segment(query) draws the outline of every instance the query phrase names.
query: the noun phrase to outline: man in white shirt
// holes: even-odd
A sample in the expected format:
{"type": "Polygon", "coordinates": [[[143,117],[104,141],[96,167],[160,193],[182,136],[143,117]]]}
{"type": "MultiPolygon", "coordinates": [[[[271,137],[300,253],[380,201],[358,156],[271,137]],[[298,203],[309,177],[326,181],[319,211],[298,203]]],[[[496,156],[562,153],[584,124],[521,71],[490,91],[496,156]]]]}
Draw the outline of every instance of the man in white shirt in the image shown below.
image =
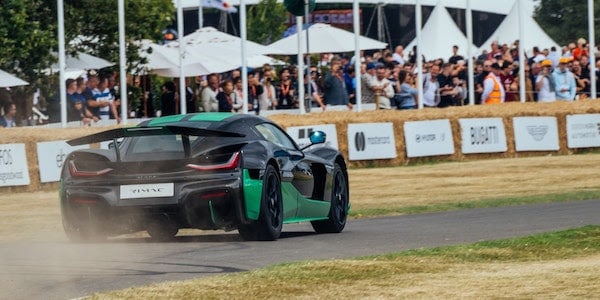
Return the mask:
{"type": "Polygon", "coordinates": [[[202,108],[204,112],[218,112],[218,101],[216,96],[219,92],[219,84],[220,86],[219,78],[217,74],[210,74],[207,79],[208,85],[202,90],[201,95],[202,108]]]}
{"type": "Polygon", "coordinates": [[[391,109],[391,99],[394,95],[394,90],[391,83],[387,78],[387,70],[382,62],[375,65],[376,71],[376,75],[373,79],[370,85],[370,89],[374,92],[376,101],[379,109],[391,109]]]}
{"type": "Polygon", "coordinates": [[[392,56],[392,59],[398,63],[400,65],[404,65],[405,63],[404,55],[403,51],[404,49],[402,45],[398,45],[397,47],[396,45],[395,51],[392,56]]]}
{"type": "Polygon", "coordinates": [[[437,107],[440,101],[439,88],[439,83],[437,77],[440,71],[440,67],[435,64],[431,66],[429,73],[424,75],[423,86],[423,103],[424,107],[437,107]]]}

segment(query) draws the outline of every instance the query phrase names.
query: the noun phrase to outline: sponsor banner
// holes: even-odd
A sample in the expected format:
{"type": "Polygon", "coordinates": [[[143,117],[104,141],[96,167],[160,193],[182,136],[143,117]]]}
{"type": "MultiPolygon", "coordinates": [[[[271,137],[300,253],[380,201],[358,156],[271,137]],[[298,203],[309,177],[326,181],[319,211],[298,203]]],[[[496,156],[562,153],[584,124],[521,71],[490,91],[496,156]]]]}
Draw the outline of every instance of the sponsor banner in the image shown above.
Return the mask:
{"type": "Polygon", "coordinates": [[[333,148],[338,149],[337,131],[335,125],[336,124],[324,124],[320,125],[298,126],[288,127],[286,130],[288,134],[297,143],[300,148],[310,145],[310,141],[309,137],[312,132],[317,131],[323,131],[326,135],[326,141],[324,144],[316,145],[314,147],[325,146],[333,148]]]}
{"type": "Polygon", "coordinates": [[[25,144],[0,144],[0,186],[11,186],[30,185],[30,180],[26,155],[25,144]]]}
{"type": "Polygon", "coordinates": [[[393,123],[363,123],[359,124],[348,124],[348,142],[349,160],[391,159],[397,157],[394,134],[393,123]]]}
{"type": "Polygon", "coordinates": [[[566,120],[567,146],[570,148],[579,148],[600,147],[600,114],[583,114],[579,115],[567,115],[566,120]]]}
{"type": "Polygon", "coordinates": [[[37,148],[37,153],[40,176],[40,182],[54,182],[60,180],[60,175],[63,164],[67,156],[73,151],[79,149],[89,149],[89,145],[83,145],[74,147],[69,145],[64,141],[52,141],[48,142],[40,142],[36,144],[37,148]]]}
{"type": "Polygon", "coordinates": [[[459,119],[459,123],[461,128],[462,142],[462,154],[477,153],[484,153],[507,152],[507,144],[505,130],[502,118],[469,118],[467,119],[459,119]]]}
{"type": "Polygon", "coordinates": [[[555,151],[559,150],[559,139],[557,121],[556,117],[513,117],[513,124],[515,144],[515,151],[555,151]]]}
{"type": "Polygon", "coordinates": [[[455,150],[453,140],[451,125],[449,119],[445,119],[441,120],[421,121],[415,121],[405,122],[404,127],[404,132],[406,145],[407,157],[421,157],[453,154],[455,150]]]}

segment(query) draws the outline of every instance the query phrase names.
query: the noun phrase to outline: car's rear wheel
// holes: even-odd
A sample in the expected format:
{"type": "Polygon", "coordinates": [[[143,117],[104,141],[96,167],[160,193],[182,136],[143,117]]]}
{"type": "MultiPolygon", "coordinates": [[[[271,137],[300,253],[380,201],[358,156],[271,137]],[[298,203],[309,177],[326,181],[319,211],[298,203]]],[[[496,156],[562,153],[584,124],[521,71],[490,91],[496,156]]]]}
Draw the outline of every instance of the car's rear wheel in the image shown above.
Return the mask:
{"type": "Polygon", "coordinates": [[[238,226],[238,231],[244,240],[257,240],[270,241],[278,239],[281,233],[283,222],[283,205],[281,189],[281,184],[279,176],[274,166],[268,165],[264,172],[260,211],[258,220],[250,224],[238,226]]]}
{"type": "Polygon", "coordinates": [[[79,220],[75,221],[66,216],[62,217],[63,228],[68,239],[73,242],[94,242],[103,241],[107,239],[107,235],[102,229],[98,222],[97,217],[92,208],[87,208],[87,215],[86,220],[79,220]]]}
{"type": "Polygon", "coordinates": [[[167,219],[161,219],[150,222],[146,230],[149,235],[153,239],[159,241],[164,241],[173,239],[177,235],[179,228],[172,222],[167,219]]]}
{"type": "Polygon", "coordinates": [[[349,202],[348,181],[346,174],[339,165],[340,164],[335,163],[334,171],[333,175],[334,179],[330,211],[327,220],[312,221],[311,223],[314,229],[318,233],[339,233],[344,229],[346,222],[348,211],[349,202]]]}

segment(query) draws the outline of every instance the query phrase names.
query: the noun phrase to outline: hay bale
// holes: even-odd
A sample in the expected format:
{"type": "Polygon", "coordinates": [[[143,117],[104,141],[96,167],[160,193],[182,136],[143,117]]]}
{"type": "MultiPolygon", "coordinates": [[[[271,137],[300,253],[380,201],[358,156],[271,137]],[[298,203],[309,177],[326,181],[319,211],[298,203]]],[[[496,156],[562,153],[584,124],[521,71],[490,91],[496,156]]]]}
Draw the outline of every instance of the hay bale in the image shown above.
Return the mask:
{"type": "MultiPolygon", "coordinates": [[[[400,111],[396,110],[355,112],[343,111],[328,111],[303,115],[278,114],[268,117],[283,127],[325,124],[335,124],[337,132],[340,151],[348,158],[347,133],[347,125],[353,123],[367,123],[390,122],[394,125],[397,157],[393,159],[348,162],[353,167],[373,167],[396,166],[416,163],[444,161],[455,161],[547,155],[565,155],[590,150],[582,149],[568,149],[566,138],[566,115],[577,114],[593,114],[600,113],[600,101],[590,100],[582,100],[573,102],[535,103],[507,103],[500,105],[485,105],[452,107],[441,109],[431,109],[400,111]],[[407,158],[404,133],[404,122],[412,121],[437,120],[435,119],[449,119],[452,127],[454,145],[456,150],[454,154],[434,157],[407,158]],[[507,152],[501,153],[477,154],[461,154],[461,134],[458,120],[462,118],[490,118],[497,117],[503,118],[508,146],[507,152]],[[559,130],[559,150],[544,152],[515,152],[512,118],[518,116],[556,116],[559,130]]],[[[4,129],[0,128],[0,144],[25,143],[31,181],[30,186],[8,187],[0,187],[0,192],[27,192],[42,189],[58,189],[58,183],[40,183],[36,147],[37,142],[47,141],[66,140],[106,130],[115,127],[86,127],[61,129],[36,127],[23,127],[4,129]]]]}

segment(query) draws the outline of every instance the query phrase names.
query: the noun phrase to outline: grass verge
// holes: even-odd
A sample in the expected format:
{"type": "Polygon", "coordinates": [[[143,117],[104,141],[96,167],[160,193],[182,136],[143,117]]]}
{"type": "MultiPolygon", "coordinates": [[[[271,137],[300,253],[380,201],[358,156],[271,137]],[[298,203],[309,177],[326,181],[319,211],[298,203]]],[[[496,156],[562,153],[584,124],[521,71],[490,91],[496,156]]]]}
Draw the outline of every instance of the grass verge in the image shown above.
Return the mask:
{"type": "Polygon", "coordinates": [[[600,190],[595,190],[577,191],[556,194],[536,195],[520,197],[500,197],[496,198],[479,200],[451,203],[433,203],[429,205],[416,205],[404,207],[396,207],[386,208],[382,207],[353,209],[350,212],[350,217],[356,218],[384,216],[391,215],[400,215],[424,213],[480,208],[501,207],[506,206],[545,203],[600,199],[600,190]]]}
{"type": "Polygon", "coordinates": [[[394,254],[350,259],[282,264],[254,271],[185,281],[163,283],[93,295],[91,299],[266,299],[288,299],[367,298],[371,299],[458,298],[464,299],[501,298],[594,298],[600,291],[600,275],[597,271],[600,267],[600,226],[588,226],[582,228],[521,238],[482,242],[473,244],[407,251],[394,254]]]}

